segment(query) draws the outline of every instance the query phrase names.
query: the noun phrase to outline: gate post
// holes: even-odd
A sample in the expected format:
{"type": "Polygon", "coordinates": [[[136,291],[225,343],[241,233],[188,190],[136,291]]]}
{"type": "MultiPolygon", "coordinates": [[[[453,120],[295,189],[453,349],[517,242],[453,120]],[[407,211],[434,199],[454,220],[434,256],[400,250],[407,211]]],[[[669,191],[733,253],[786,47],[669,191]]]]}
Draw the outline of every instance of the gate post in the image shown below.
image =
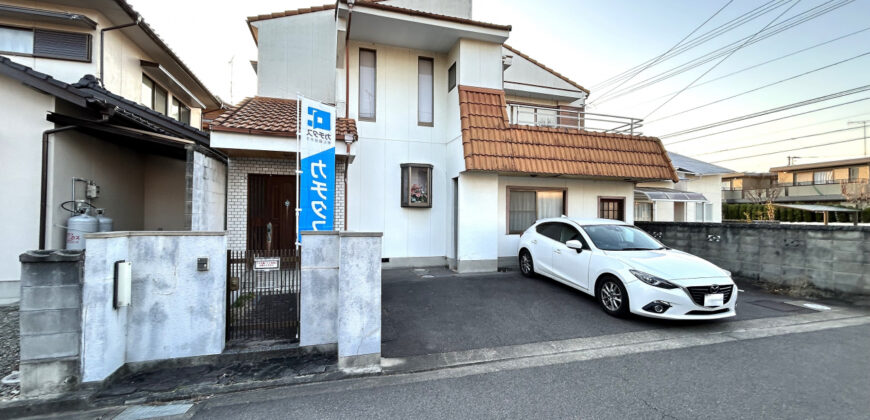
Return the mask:
{"type": "Polygon", "coordinates": [[[339,368],[346,371],[380,371],[381,334],[381,253],[382,233],[356,232],[340,232],[340,257],[338,281],[338,358],[339,368]]]}
{"type": "Polygon", "coordinates": [[[300,310],[300,347],[333,344],[337,343],[339,248],[339,239],[338,232],[332,231],[302,231],[301,259],[300,310]]]}

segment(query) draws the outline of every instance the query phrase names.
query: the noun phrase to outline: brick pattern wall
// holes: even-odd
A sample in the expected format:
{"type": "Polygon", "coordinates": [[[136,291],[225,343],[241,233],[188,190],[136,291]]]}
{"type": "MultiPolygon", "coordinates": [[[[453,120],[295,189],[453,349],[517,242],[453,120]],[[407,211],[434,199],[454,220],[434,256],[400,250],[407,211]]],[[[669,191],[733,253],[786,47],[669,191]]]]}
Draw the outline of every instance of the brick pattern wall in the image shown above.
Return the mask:
{"type": "MultiPolygon", "coordinates": [[[[227,191],[227,212],[228,248],[235,250],[246,249],[248,174],[295,175],[296,161],[294,157],[285,159],[259,158],[230,158],[227,191]]],[[[344,230],[344,190],[345,158],[336,156],[335,206],[335,230],[344,230]]]]}

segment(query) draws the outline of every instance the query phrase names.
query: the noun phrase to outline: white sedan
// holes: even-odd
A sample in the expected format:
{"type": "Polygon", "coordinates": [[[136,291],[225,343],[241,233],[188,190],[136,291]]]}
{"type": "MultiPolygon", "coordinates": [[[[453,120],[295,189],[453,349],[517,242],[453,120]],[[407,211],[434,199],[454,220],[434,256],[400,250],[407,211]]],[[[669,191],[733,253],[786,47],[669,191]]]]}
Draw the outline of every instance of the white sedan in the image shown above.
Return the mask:
{"type": "Polygon", "coordinates": [[[522,234],[519,242],[518,253],[520,269],[525,276],[543,275],[594,296],[606,313],[616,316],[624,316],[630,313],[651,317],[673,319],[717,319],[736,315],[737,288],[728,272],[705,260],[684,252],[668,248],[642,230],[623,222],[604,219],[575,219],[564,217],[539,220],[522,234]]]}

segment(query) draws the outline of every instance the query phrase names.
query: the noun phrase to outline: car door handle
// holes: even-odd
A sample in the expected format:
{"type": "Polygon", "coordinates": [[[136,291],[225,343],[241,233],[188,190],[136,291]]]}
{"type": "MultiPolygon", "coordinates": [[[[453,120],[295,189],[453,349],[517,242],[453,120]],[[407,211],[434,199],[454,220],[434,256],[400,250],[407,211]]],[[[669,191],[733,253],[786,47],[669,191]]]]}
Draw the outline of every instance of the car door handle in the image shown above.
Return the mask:
{"type": "Polygon", "coordinates": [[[531,240],[530,242],[533,244],[537,244],[537,240],[531,240]]]}
{"type": "Polygon", "coordinates": [[[561,249],[554,249],[554,251],[556,254],[560,254],[562,253],[561,249]]]}

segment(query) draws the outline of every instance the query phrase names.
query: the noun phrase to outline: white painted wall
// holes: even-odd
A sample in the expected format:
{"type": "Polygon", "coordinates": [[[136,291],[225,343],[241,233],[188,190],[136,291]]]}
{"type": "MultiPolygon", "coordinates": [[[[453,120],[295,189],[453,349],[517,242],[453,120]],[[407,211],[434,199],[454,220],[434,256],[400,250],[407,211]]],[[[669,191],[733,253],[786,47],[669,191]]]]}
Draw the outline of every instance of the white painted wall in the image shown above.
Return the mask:
{"type": "Polygon", "coordinates": [[[439,14],[464,18],[471,19],[472,15],[472,0],[441,0],[437,1],[427,0],[387,0],[384,4],[439,14]]]}
{"type": "MultiPolygon", "coordinates": [[[[45,10],[55,10],[82,14],[97,22],[97,28],[93,30],[48,23],[37,23],[0,17],[0,25],[24,27],[34,27],[72,32],[91,34],[91,62],[83,62],[10,55],[4,55],[15,61],[67,83],[77,83],[86,73],[99,77],[100,53],[100,29],[127,22],[112,22],[97,10],[83,7],[51,4],[47,2],[35,1],[10,0],[3,3],[45,10]]],[[[155,61],[125,35],[123,29],[105,32],[104,78],[105,87],[112,92],[135,102],[141,102],[142,70],[140,60],[155,61]]],[[[186,103],[191,109],[191,125],[198,128],[201,126],[201,110],[196,104],[186,103]]],[[[172,103],[173,89],[163,85],[169,93],[168,105],[172,103]]]]}
{"type": "Polygon", "coordinates": [[[507,234],[507,188],[521,186],[567,188],[566,200],[567,216],[581,218],[595,218],[599,217],[598,206],[598,197],[614,197],[625,198],[625,215],[627,223],[634,223],[634,186],[633,182],[616,181],[552,178],[508,177],[503,176],[498,178],[497,221],[498,257],[516,257],[520,234],[507,234]]]}
{"type": "MultiPolygon", "coordinates": [[[[677,183],[670,181],[666,181],[639,183],[638,186],[672,188],[683,191],[689,191],[703,194],[712,206],[713,216],[711,222],[718,223],[722,222],[722,206],[721,175],[709,175],[699,176],[684,174],[680,176],[686,178],[677,183]]],[[[654,204],[654,221],[672,222],[676,220],[674,211],[675,209],[674,202],[668,201],[656,201],[654,204]]],[[[692,222],[696,221],[696,211],[695,202],[685,203],[685,221],[692,222]]]]}
{"type": "Polygon", "coordinates": [[[374,49],[377,55],[376,86],[376,121],[356,121],[360,140],[354,145],[356,157],[349,169],[348,210],[348,226],[350,230],[384,232],[383,256],[387,258],[428,257],[442,257],[446,255],[448,233],[445,229],[448,218],[448,168],[457,168],[456,160],[461,159],[461,154],[448,156],[446,131],[452,118],[458,120],[458,106],[452,110],[447,106],[447,58],[443,54],[367,43],[350,42],[350,116],[357,119],[359,90],[358,77],[359,47],[374,49]],[[427,163],[433,165],[433,207],[428,209],[400,207],[400,176],[402,163],[427,163]],[[434,123],[431,127],[417,125],[417,63],[420,56],[433,58],[435,63],[434,100],[434,123]]]}
{"type": "MultiPolygon", "coordinates": [[[[502,48],[502,54],[512,56],[511,66],[504,70],[504,82],[514,82],[552,88],[564,91],[564,95],[575,95],[578,99],[586,94],[574,86],[538,65],[524,58],[518,54],[506,48],[502,48]]],[[[515,86],[514,89],[524,89],[523,87],[515,86]]],[[[532,89],[531,85],[525,88],[532,89]]]]}
{"type": "Polygon", "coordinates": [[[460,271],[493,271],[497,268],[499,228],[499,185],[500,177],[496,174],[463,172],[459,177],[459,220],[458,255],[460,271]],[[463,269],[463,264],[472,263],[470,269],[463,269]]]}
{"type": "Polygon", "coordinates": [[[502,89],[503,85],[502,50],[502,45],[469,39],[461,39],[459,49],[458,80],[459,84],[478,87],[497,89],[502,89]]]}
{"type": "Polygon", "coordinates": [[[285,98],[294,98],[299,94],[328,103],[335,103],[336,33],[335,10],[326,10],[317,12],[260,21],[253,24],[258,30],[258,95],[263,96],[285,98]]]}
{"type": "MultiPolygon", "coordinates": [[[[53,128],[54,124],[44,120],[45,110],[54,108],[54,98],[37,92],[20,84],[20,83],[0,75],[0,107],[3,111],[0,117],[0,167],[4,176],[4,182],[0,183],[0,196],[4,197],[6,205],[0,206],[0,220],[5,220],[0,225],[0,237],[6,238],[0,245],[0,281],[12,281],[17,282],[20,278],[20,263],[18,257],[24,251],[38,248],[41,165],[41,135],[44,130],[53,128]]],[[[17,288],[13,285],[8,288],[10,294],[18,295],[17,288]]]]}

